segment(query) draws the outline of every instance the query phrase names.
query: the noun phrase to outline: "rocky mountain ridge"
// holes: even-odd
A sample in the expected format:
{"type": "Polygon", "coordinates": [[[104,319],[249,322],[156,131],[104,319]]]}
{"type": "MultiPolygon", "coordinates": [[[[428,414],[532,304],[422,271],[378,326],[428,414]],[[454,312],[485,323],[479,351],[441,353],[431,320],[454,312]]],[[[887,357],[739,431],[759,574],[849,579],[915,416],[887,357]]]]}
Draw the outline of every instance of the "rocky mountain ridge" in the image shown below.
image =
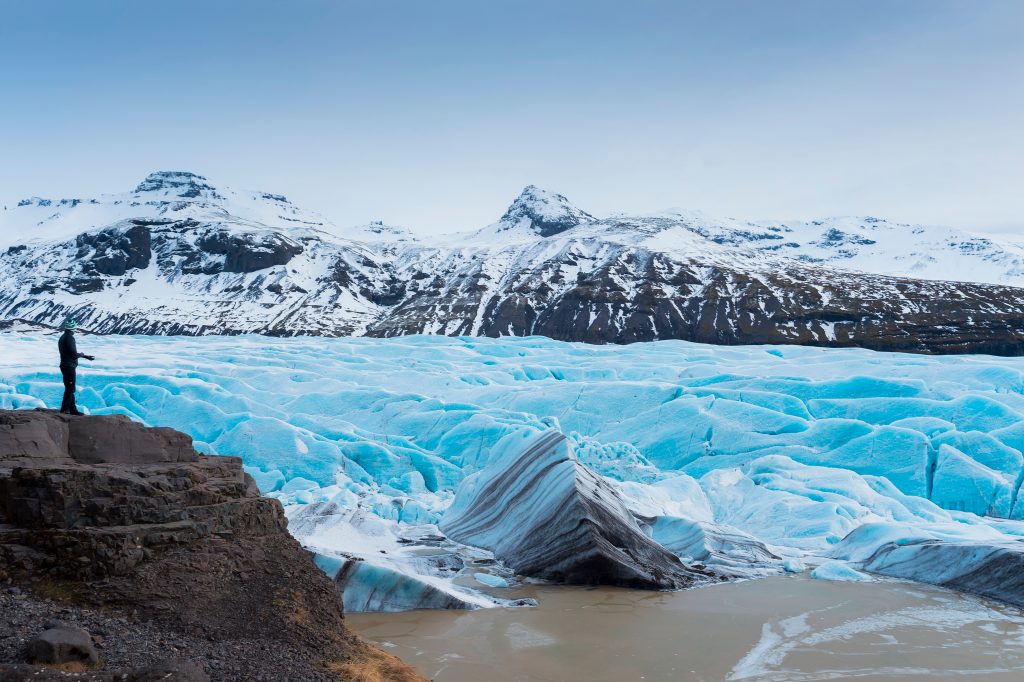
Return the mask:
{"type": "Polygon", "coordinates": [[[767,343],[848,346],[932,353],[1024,354],[1024,246],[949,229],[897,224],[871,217],[775,224],[711,218],[696,212],[673,211],[643,216],[596,217],[572,205],[566,197],[528,185],[496,223],[469,234],[427,238],[379,222],[343,231],[278,194],[220,189],[201,176],[186,172],[155,172],[131,192],[94,199],[30,199],[0,213],[0,320],[55,325],[72,313],[85,328],[101,333],[326,335],[543,335],[562,340],[607,343],[678,339],[724,344],[767,343]]]}

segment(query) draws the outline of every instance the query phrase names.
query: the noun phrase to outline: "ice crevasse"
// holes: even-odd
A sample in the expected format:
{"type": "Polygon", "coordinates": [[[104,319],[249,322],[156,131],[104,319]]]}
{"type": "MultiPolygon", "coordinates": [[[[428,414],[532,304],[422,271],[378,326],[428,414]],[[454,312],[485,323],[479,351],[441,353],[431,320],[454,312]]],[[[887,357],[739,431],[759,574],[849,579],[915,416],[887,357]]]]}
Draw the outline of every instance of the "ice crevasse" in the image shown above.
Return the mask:
{"type": "MultiPolygon", "coordinates": [[[[513,602],[502,595],[524,575],[517,572],[536,551],[502,541],[516,530],[495,519],[483,532],[460,533],[454,520],[489,483],[509,485],[508,467],[548,434],[560,434],[544,478],[527,492],[538,514],[573,504],[579,518],[622,521],[611,544],[635,548],[630,556],[665,584],[687,583],[669,567],[675,556],[690,569],[731,577],[825,565],[818,577],[848,579],[862,573],[914,578],[1024,603],[1024,587],[1006,578],[1021,567],[1024,503],[1017,503],[1024,465],[1024,359],[966,356],[937,357],[798,347],[719,347],[672,341],[596,347],[534,338],[455,338],[420,336],[388,339],[85,337],[78,344],[99,359],[81,368],[80,404],[93,413],[119,413],[188,432],[202,451],[241,456],[264,492],[284,502],[293,534],[319,555],[322,567],[336,578],[349,610],[485,606],[513,602]]],[[[52,334],[0,334],[0,408],[29,408],[58,405],[62,390],[52,334]]]]}

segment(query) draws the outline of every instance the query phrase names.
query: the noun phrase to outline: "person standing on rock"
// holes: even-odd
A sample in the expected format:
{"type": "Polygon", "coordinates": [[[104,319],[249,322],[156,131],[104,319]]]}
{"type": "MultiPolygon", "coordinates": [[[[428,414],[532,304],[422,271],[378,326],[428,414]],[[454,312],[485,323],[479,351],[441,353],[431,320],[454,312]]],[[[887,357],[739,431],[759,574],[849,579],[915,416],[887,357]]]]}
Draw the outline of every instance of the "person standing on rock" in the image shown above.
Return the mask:
{"type": "Polygon", "coordinates": [[[77,365],[80,358],[95,360],[93,356],[78,352],[74,334],[77,324],[73,318],[68,318],[63,325],[64,332],[59,339],[58,344],[60,356],[60,366],[64,387],[64,393],[60,413],[79,416],[84,414],[77,409],[75,398],[77,365]]]}

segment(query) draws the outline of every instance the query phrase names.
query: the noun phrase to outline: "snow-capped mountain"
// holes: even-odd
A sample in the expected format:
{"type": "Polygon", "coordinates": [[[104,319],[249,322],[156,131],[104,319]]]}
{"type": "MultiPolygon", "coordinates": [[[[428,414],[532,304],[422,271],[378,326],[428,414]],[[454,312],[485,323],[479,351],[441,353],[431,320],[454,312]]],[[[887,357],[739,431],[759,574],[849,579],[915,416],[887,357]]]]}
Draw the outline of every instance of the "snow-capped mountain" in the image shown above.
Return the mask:
{"type": "Polygon", "coordinates": [[[260,192],[242,192],[212,187],[204,177],[185,172],[160,172],[149,175],[131,192],[84,200],[29,199],[4,212],[0,242],[8,248],[0,260],[4,288],[0,300],[4,316],[48,323],[72,312],[95,330],[106,332],[172,333],[196,334],[245,332],[346,334],[359,333],[378,313],[379,299],[390,283],[374,260],[388,254],[392,244],[415,243],[415,237],[401,229],[374,223],[351,231],[358,240],[337,238],[328,231],[333,228],[321,216],[295,207],[282,195],[260,192]]]}
{"type": "Polygon", "coordinates": [[[567,198],[562,195],[542,190],[533,185],[528,185],[520,194],[497,223],[481,231],[477,236],[498,235],[507,240],[511,237],[531,239],[549,237],[559,234],[584,223],[594,222],[594,217],[571,204],[567,198]]]}
{"type": "Polygon", "coordinates": [[[26,199],[0,213],[0,319],[52,324],[73,313],[84,327],[106,333],[332,335],[435,333],[453,335],[545,335],[558,339],[604,343],[676,338],[718,343],[794,343],[933,352],[1024,353],[1024,258],[1024,244],[991,239],[948,228],[898,224],[874,218],[839,218],[807,222],[766,223],[714,218],[689,210],[596,218],[560,195],[528,185],[496,222],[475,232],[427,238],[378,222],[345,230],[273,193],[238,191],[216,186],[190,172],[156,172],[130,192],[87,199],[26,199]]]}

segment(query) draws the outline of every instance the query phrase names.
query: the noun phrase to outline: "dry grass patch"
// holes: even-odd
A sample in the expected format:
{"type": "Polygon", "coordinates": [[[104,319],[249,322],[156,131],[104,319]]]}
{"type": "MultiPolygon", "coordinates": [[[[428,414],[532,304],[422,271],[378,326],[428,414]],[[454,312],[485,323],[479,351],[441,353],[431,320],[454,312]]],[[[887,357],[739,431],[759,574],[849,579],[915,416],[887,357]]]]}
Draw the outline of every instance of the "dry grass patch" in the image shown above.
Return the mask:
{"type": "Polygon", "coordinates": [[[347,682],[427,682],[426,678],[422,677],[410,666],[398,658],[369,645],[365,645],[360,652],[356,653],[350,660],[328,664],[328,670],[338,675],[340,680],[347,682]]]}
{"type": "Polygon", "coordinates": [[[85,663],[77,661],[72,661],[59,664],[40,664],[42,667],[64,673],[82,673],[87,672],[90,668],[85,663]]]}

